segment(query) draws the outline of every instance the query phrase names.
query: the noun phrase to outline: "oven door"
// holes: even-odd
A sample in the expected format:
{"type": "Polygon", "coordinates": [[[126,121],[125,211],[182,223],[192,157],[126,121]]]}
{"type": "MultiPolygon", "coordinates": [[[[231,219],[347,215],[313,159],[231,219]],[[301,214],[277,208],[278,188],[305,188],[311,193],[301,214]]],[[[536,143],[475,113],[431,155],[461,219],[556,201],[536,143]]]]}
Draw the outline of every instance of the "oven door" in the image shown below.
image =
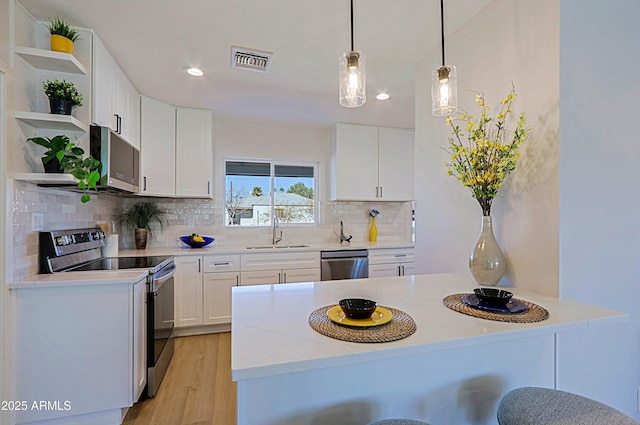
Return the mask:
{"type": "Polygon", "coordinates": [[[169,364],[174,350],[173,343],[174,315],[174,275],[176,268],[173,264],[150,277],[148,300],[148,344],[147,348],[148,364],[148,385],[147,394],[150,398],[155,395],[169,364]]]}

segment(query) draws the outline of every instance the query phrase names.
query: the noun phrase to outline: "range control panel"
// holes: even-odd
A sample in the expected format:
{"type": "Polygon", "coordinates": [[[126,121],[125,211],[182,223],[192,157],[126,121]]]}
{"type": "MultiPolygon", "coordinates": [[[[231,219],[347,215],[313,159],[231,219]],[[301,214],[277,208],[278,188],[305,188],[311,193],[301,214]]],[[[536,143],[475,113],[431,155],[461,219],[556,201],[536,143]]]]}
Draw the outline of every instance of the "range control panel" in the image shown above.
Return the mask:
{"type": "Polygon", "coordinates": [[[56,246],[62,246],[74,244],[80,244],[103,239],[107,238],[105,234],[100,228],[87,231],[78,232],[70,233],[65,233],[57,234],[58,232],[43,232],[46,233],[56,233],[57,235],[53,236],[56,246]]]}

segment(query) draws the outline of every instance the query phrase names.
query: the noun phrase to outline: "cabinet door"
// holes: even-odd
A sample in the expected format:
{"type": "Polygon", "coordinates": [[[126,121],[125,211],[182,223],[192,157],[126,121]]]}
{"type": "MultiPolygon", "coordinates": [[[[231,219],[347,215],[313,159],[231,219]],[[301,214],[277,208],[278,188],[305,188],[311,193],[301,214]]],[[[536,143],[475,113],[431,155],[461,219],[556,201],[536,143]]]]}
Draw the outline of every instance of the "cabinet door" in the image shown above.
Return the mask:
{"type": "Polygon", "coordinates": [[[311,269],[286,269],[282,271],[282,283],[308,282],[320,281],[320,268],[313,268],[311,269]]]}
{"type": "Polygon", "coordinates": [[[347,124],[337,124],[333,135],[331,157],[331,164],[333,179],[331,186],[331,200],[376,200],[378,185],[378,131],[377,127],[347,124]]]}
{"type": "Polygon", "coordinates": [[[138,401],[146,384],[147,377],[146,350],[147,339],[146,322],[146,313],[147,307],[146,300],[147,290],[146,279],[139,282],[134,285],[133,300],[133,373],[132,381],[133,385],[133,397],[132,404],[138,401]]]}
{"type": "Polygon", "coordinates": [[[176,114],[176,196],[212,198],[212,166],[213,162],[212,145],[212,111],[177,107],[176,114]]]}
{"type": "Polygon", "coordinates": [[[225,324],[231,322],[231,289],[239,284],[239,273],[235,272],[224,272],[222,273],[205,273],[203,277],[203,306],[204,310],[203,325],[216,324],[225,324]]]}
{"type": "Polygon", "coordinates": [[[114,112],[115,126],[122,138],[134,146],[139,147],[139,126],[140,116],[139,94],[122,70],[118,67],[116,71],[114,95],[114,112]]]}
{"type": "Polygon", "coordinates": [[[412,262],[408,263],[401,263],[401,268],[403,277],[404,276],[411,276],[415,274],[414,269],[414,264],[415,263],[412,262]]]}
{"type": "Polygon", "coordinates": [[[408,201],[414,199],[414,133],[412,130],[388,128],[379,128],[379,175],[378,179],[379,185],[379,199],[386,201],[408,201]]]}
{"type": "Polygon", "coordinates": [[[264,271],[249,271],[241,273],[240,284],[241,286],[252,285],[273,284],[277,284],[281,282],[282,276],[282,270],[266,270],[264,271]]]}
{"type": "Polygon", "coordinates": [[[385,264],[369,264],[369,278],[382,277],[395,277],[400,276],[402,271],[401,267],[399,263],[389,263],[385,264]]]}
{"type": "Polygon", "coordinates": [[[116,130],[113,112],[114,108],[113,101],[115,86],[115,73],[117,65],[104,45],[97,36],[93,33],[92,42],[93,49],[92,66],[92,95],[91,99],[92,107],[92,122],[99,126],[108,127],[115,131],[116,130]]]}
{"type": "Polygon", "coordinates": [[[202,275],[201,268],[202,260],[200,256],[176,256],[175,261],[177,268],[174,276],[175,322],[175,327],[200,325],[203,323],[202,280],[202,275]]]}
{"type": "Polygon", "coordinates": [[[175,196],[175,107],[147,97],[141,97],[141,144],[141,174],[142,178],[140,194],[151,196],[175,196]]]}

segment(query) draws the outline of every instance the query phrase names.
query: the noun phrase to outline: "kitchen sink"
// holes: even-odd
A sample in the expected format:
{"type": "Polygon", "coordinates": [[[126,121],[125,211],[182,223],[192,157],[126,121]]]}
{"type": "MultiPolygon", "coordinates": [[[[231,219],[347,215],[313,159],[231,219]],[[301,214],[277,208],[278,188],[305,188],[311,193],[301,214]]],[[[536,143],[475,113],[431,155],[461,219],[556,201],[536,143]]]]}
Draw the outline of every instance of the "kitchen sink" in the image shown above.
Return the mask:
{"type": "Polygon", "coordinates": [[[245,249],[253,250],[268,249],[282,249],[301,248],[305,248],[310,246],[308,245],[303,244],[299,245],[277,245],[255,246],[249,246],[245,249]]]}

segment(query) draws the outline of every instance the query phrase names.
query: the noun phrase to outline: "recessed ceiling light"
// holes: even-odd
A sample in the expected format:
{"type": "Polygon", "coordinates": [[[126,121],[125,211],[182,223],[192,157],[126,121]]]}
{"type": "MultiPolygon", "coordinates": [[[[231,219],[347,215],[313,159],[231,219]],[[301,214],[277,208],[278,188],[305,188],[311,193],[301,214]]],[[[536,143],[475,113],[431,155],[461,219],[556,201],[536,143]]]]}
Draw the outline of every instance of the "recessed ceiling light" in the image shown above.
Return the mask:
{"type": "Polygon", "coordinates": [[[379,93],[376,97],[376,99],[381,100],[386,100],[390,98],[389,94],[385,93],[379,93]]]}
{"type": "Polygon", "coordinates": [[[201,69],[193,67],[188,67],[186,68],[185,68],[187,73],[192,76],[199,77],[204,75],[204,73],[201,69]]]}

